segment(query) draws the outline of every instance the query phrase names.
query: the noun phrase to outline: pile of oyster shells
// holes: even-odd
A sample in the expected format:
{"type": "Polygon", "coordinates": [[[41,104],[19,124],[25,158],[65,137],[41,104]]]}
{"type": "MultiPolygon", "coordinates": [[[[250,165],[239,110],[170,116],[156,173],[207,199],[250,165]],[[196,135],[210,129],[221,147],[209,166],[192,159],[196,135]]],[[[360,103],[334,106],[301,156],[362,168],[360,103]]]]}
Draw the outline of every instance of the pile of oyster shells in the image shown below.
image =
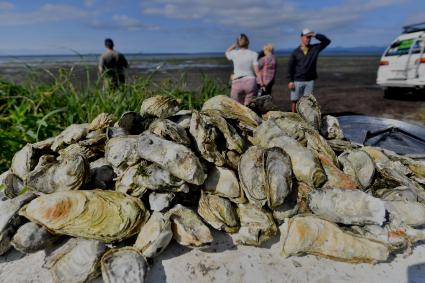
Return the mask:
{"type": "Polygon", "coordinates": [[[3,196],[0,205],[0,255],[12,247],[23,253],[30,253],[56,245],[56,249],[45,258],[44,267],[48,268],[56,282],[84,282],[98,276],[100,271],[105,282],[143,282],[148,266],[146,259],[156,257],[174,240],[181,245],[193,248],[201,248],[213,242],[212,228],[229,233],[236,244],[259,246],[280,233],[280,250],[283,257],[310,254],[353,263],[386,261],[392,252],[409,252],[412,243],[425,239],[425,230],[420,229],[425,222],[425,163],[377,147],[366,147],[346,141],[335,116],[322,117],[316,100],[313,96],[303,97],[297,104],[298,114],[278,111],[271,102],[271,96],[257,98],[246,107],[221,94],[206,101],[201,111],[181,110],[176,99],[166,96],[154,96],[143,101],[140,112],[126,112],[116,122],[110,114],[102,113],[90,123],[71,125],[57,136],[34,144],[28,144],[15,154],[10,170],[0,175],[3,196]]]}

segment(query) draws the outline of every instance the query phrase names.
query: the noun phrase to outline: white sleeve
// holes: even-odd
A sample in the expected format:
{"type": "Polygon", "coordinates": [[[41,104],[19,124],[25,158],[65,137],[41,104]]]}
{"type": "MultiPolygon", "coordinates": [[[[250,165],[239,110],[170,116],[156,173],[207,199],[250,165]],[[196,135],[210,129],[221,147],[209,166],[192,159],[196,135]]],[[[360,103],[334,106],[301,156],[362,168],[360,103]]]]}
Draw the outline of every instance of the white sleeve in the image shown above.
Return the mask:
{"type": "Polygon", "coordinates": [[[228,60],[232,60],[234,59],[235,51],[236,50],[233,50],[225,53],[226,57],[228,60]]]}
{"type": "Polygon", "coordinates": [[[254,51],[252,56],[253,62],[254,67],[256,65],[258,65],[258,54],[255,52],[254,51]]]}

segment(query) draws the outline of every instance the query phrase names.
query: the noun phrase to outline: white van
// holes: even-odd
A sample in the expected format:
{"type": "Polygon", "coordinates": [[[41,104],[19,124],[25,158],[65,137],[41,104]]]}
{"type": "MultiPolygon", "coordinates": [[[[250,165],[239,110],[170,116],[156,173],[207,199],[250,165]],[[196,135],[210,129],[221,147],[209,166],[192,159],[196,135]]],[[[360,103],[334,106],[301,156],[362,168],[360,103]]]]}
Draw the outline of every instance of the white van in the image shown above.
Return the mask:
{"type": "Polygon", "coordinates": [[[403,32],[386,50],[380,60],[377,78],[377,84],[384,88],[385,97],[390,97],[394,96],[402,90],[411,89],[421,89],[425,88],[425,58],[424,54],[425,44],[425,22],[417,24],[405,26],[403,32]]]}

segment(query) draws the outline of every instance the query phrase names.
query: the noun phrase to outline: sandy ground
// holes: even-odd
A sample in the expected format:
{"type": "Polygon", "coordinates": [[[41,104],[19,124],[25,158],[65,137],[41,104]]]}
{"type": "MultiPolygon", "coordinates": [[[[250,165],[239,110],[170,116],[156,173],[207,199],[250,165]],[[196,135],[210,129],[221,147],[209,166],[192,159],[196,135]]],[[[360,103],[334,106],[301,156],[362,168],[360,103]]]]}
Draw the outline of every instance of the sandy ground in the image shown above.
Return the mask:
{"type": "MultiPolygon", "coordinates": [[[[277,236],[260,248],[245,246],[235,246],[230,237],[220,232],[214,232],[215,241],[208,249],[202,250],[191,249],[180,246],[174,242],[168,247],[164,253],[154,260],[147,275],[146,282],[170,283],[195,282],[233,282],[250,282],[254,283],[265,282],[311,282],[320,283],[343,282],[382,282],[413,283],[425,282],[425,245],[416,246],[413,250],[413,254],[407,257],[399,254],[386,263],[373,264],[352,264],[337,262],[314,256],[310,256],[283,258],[279,255],[279,240],[277,236]]],[[[52,282],[49,272],[42,267],[45,252],[41,251],[30,255],[24,256],[15,250],[0,258],[0,282],[36,282],[45,283],[52,282]]],[[[103,282],[99,277],[91,282],[103,282]]]]}

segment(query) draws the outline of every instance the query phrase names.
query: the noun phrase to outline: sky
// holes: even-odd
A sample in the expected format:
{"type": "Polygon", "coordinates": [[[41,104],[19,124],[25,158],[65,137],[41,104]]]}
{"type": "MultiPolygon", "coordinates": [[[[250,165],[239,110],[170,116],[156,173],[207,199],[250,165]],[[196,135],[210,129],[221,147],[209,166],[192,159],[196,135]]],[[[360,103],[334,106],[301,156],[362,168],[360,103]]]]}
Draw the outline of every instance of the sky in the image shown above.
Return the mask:
{"type": "Polygon", "coordinates": [[[45,54],[100,53],[104,51],[103,40],[107,37],[114,39],[117,50],[127,53],[181,53],[222,52],[233,42],[240,33],[247,33],[251,42],[251,49],[258,50],[266,43],[273,43],[277,49],[294,48],[299,44],[299,33],[305,26],[332,39],[332,47],[387,46],[401,31],[403,25],[425,21],[425,0],[296,0],[138,0],[73,0],[32,0],[0,1],[0,54],[45,54]]]}

